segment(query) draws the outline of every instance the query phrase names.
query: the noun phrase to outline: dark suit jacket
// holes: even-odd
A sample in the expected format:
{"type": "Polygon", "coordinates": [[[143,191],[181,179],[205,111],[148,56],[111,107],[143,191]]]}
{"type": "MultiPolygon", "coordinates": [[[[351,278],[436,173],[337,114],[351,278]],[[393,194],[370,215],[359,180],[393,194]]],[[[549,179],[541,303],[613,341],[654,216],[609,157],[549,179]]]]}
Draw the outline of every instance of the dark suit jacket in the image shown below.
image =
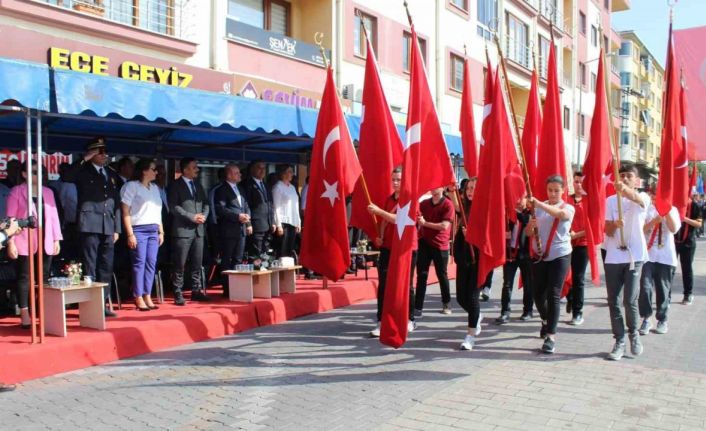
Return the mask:
{"type": "Polygon", "coordinates": [[[196,192],[196,198],[192,197],[192,193],[182,177],[172,183],[168,189],[168,200],[172,219],[171,232],[173,237],[190,238],[197,237],[203,237],[205,234],[205,225],[194,223],[193,219],[195,215],[201,213],[208,219],[209,209],[208,198],[203,188],[198,181],[194,181],[196,192]]]}
{"type": "Polygon", "coordinates": [[[122,220],[120,214],[120,190],[117,186],[117,175],[108,167],[103,168],[109,177],[107,181],[95,168],[92,163],[80,159],[67,170],[65,181],[76,184],[78,201],[77,208],[77,220],[79,232],[109,235],[116,233],[121,233],[122,220]]]}
{"type": "Polygon", "coordinates": [[[253,178],[250,177],[239,184],[244,194],[251,211],[251,221],[254,232],[264,232],[269,230],[274,223],[274,212],[271,193],[267,189],[263,181],[263,187],[265,190],[264,195],[253,178]]]}
{"type": "Polygon", "coordinates": [[[241,195],[241,204],[239,204],[235,193],[230,184],[224,182],[221,187],[216,190],[215,197],[215,202],[218,226],[221,237],[230,238],[245,236],[245,228],[251,225],[248,223],[241,223],[238,217],[242,214],[252,215],[246,198],[242,189],[238,186],[239,192],[241,195]]]}

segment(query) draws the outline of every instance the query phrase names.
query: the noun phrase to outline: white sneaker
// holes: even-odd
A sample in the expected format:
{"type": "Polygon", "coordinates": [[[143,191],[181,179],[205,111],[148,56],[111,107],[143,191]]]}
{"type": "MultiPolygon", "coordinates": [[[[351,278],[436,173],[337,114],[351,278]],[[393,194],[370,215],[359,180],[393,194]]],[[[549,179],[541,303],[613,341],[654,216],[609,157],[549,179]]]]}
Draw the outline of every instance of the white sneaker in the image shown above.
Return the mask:
{"type": "Polygon", "coordinates": [[[463,342],[462,342],[460,346],[460,350],[462,350],[469,351],[473,349],[475,341],[475,337],[471,335],[466,335],[463,342]]]}
{"type": "Polygon", "coordinates": [[[660,334],[666,334],[668,331],[668,325],[666,321],[658,321],[656,326],[655,333],[660,334]]]}
{"type": "Polygon", "coordinates": [[[443,307],[441,311],[441,314],[448,315],[452,314],[452,312],[448,304],[443,304],[443,307]]]}
{"type": "Polygon", "coordinates": [[[639,334],[644,336],[649,334],[650,330],[652,326],[650,321],[649,318],[648,318],[643,319],[643,320],[638,332],[639,332],[639,334]]]}
{"type": "Polygon", "coordinates": [[[483,319],[483,316],[481,312],[479,315],[479,316],[475,330],[474,336],[478,336],[480,335],[482,330],[481,325],[482,327],[481,323],[483,319]]]}
{"type": "Polygon", "coordinates": [[[409,320],[411,321],[408,321],[408,333],[414,332],[414,331],[416,328],[416,323],[417,322],[409,320]]]}
{"type": "Polygon", "coordinates": [[[378,338],[380,337],[381,325],[379,321],[375,327],[376,328],[369,332],[370,337],[374,338],[378,338]]]}

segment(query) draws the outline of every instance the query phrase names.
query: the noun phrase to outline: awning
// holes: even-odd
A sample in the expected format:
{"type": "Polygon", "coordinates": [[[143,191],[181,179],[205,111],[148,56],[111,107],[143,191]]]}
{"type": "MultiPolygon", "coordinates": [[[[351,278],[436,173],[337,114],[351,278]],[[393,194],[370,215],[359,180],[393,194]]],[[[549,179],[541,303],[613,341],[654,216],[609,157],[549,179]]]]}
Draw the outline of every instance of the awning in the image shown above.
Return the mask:
{"type": "Polygon", "coordinates": [[[0,58],[0,103],[18,105],[28,108],[47,111],[50,107],[49,68],[45,65],[40,64],[3,59],[0,58]]]}

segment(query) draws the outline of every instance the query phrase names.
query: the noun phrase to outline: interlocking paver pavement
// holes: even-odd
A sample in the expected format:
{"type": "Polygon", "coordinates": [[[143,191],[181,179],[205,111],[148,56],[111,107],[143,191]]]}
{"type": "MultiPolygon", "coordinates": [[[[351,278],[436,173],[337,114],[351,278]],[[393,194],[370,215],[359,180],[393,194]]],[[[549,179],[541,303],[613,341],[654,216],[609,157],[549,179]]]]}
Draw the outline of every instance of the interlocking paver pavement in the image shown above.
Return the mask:
{"type": "MultiPolygon", "coordinates": [[[[616,363],[603,359],[612,343],[604,288],[587,288],[586,323],[580,327],[567,326],[568,315],[562,314],[555,356],[540,355],[539,321],[523,322],[516,320],[500,327],[491,323],[498,314],[501,274],[497,272],[491,302],[483,304],[484,328],[473,352],[458,351],[467,318],[457,306],[451,316],[439,314],[438,286],[428,292],[427,312],[403,349],[395,351],[368,337],[375,306],[370,302],[218,339],[25,383],[16,392],[1,394],[0,413],[2,429],[25,430],[65,429],[126,430],[156,429],[175,430],[371,430],[460,430],[702,430],[706,429],[706,288],[706,250],[699,250],[696,261],[696,301],[692,307],[674,303],[670,311],[670,332],[666,335],[651,334],[644,338],[645,354],[616,363]]],[[[681,276],[676,273],[673,298],[681,300],[681,276]]],[[[514,310],[521,309],[515,294],[514,310]]]]}

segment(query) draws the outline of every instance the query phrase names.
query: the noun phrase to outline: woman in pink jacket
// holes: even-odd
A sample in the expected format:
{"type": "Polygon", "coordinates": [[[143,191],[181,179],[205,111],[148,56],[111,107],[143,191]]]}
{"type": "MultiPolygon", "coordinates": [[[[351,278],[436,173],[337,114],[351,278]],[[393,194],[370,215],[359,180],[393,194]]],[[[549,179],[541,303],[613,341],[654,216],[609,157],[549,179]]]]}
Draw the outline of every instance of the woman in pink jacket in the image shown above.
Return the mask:
{"type": "MultiPolygon", "coordinates": [[[[32,257],[37,253],[38,234],[36,229],[24,229],[20,234],[16,235],[9,240],[7,246],[8,257],[17,261],[16,269],[17,277],[17,299],[21,314],[21,326],[29,329],[30,321],[28,308],[29,290],[29,255],[28,239],[30,232],[33,236],[33,246],[31,252],[32,257]]],[[[49,187],[43,187],[44,248],[43,277],[47,279],[52,257],[60,252],[60,242],[63,238],[61,232],[59,218],[53,193],[49,187]]],[[[23,183],[12,188],[7,201],[7,217],[26,218],[28,205],[27,199],[26,176],[26,165],[23,165],[22,172],[23,183]]],[[[33,184],[31,208],[31,215],[37,218],[37,167],[33,164],[33,184]]],[[[45,169],[43,178],[47,178],[45,169]]],[[[35,261],[35,272],[38,267],[35,261]]]]}

